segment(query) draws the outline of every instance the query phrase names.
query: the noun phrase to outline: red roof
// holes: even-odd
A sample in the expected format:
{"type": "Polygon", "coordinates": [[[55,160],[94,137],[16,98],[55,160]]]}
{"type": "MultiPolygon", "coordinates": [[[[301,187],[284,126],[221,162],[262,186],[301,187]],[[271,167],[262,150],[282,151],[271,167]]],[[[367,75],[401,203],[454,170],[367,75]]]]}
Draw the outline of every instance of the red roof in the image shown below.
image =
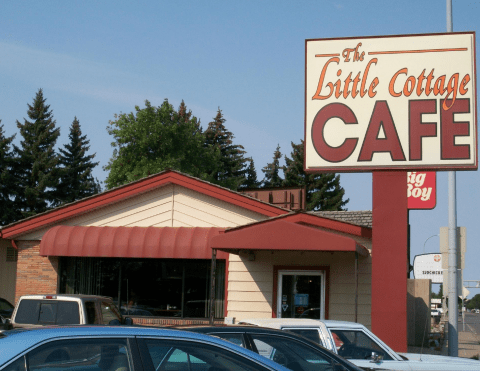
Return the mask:
{"type": "MultiPolygon", "coordinates": [[[[45,256],[108,257],[143,258],[209,259],[211,259],[212,253],[209,243],[212,237],[217,235],[224,230],[220,228],[191,228],[181,227],[177,228],[169,227],[90,227],[68,226],[56,226],[45,232],[40,245],[40,255],[45,256]]],[[[217,259],[226,259],[227,254],[219,253],[217,259]]]]}
{"type": "Polygon", "coordinates": [[[168,184],[175,184],[227,202],[261,214],[269,217],[276,216],[288,213],[290,211],[257,200],[227,189],[173,170],[168,170],[157,174],[113,189],[75,202],[17,222],[6,226],[1,231],[0,238],[11,239],[38,229],[47,227],[92,211],[138,195],[150,191],[168,184]]]}
{"type": "Polygon", "coordinates": [[[359,244],[352,238],[343,236],[313,227],[286,221],[287,218],[279,218],[273,221],[262,223],[258,223],[243,227],[228,230],[212,238],[210,246],[225,252],[236,253],[241,250],[269,250],[276,251],[280,250],[297,251],[318,251],[341,252],[357,252],[364,256],[368,256],[369,252],[365,247],[359,244]]]}

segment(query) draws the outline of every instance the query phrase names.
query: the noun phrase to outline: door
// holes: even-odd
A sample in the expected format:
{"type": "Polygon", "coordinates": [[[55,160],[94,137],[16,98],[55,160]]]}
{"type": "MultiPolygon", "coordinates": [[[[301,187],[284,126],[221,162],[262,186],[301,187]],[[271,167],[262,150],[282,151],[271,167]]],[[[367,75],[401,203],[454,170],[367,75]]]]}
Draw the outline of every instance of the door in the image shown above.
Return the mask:
{"type": "Polygon", "coordinates": [[[325,319],[325,275],[324,271],[313,271],[303,270],[299,271],[291,270],[278,270],[277,307],[277,318],[302,318],[325,319]]]}

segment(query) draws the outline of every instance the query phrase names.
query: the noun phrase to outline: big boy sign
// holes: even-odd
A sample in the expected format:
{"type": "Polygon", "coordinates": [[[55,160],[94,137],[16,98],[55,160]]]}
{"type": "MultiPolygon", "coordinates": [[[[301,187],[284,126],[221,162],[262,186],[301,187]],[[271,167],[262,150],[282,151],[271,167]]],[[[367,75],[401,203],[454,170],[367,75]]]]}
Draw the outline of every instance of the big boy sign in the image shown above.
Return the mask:
{"type": "Polygon", "coordinates": [[[306,171],[359,171],[404,169],[443,170],[477,169],[476,81],[475,72],[475,33],[460,33],[312,40],[306,40],[305,167],[306,171]]]}

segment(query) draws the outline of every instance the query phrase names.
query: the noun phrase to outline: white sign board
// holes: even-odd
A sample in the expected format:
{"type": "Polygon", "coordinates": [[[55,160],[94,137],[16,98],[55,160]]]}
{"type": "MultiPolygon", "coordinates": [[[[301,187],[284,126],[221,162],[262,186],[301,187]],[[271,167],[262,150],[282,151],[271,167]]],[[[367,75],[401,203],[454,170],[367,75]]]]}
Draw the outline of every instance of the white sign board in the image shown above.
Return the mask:
{"type": "Polygon", "coordinates": [[[443,254],[437,253],[432,254],[427,254],[419,255],[415,256],[414,261],[414,279],[428,279],[432,280],[432,283],[443,283],[442,255],[443,254]]]}
{"type": "Polygon", "coordinates": [[[405,169],[426,170],[444,170],[477,169],[476,81],[475,68],[475,32],[458,33],[306,40],[305,107],[305,170],[310,172],[327,171],[337,172],[405,169]]]}

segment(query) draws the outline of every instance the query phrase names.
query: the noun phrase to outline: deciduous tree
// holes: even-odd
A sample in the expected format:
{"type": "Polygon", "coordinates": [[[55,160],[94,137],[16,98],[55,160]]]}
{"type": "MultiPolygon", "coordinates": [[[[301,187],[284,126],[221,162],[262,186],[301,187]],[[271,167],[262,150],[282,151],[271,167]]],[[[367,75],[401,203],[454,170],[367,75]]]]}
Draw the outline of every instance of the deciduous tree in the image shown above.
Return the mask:
{"type": "Polygon", "coordinates": [[[220,156],[220,150],[205,145],[205,137],[198,119],[188,110],[183,101],[177,112],[166,99],[160,107],[154,107],[146,100],[145,108],[135,107],[135,111],[128,114],[120,113],[109,123],[108,131],[114,138],[112,144],[114,151],[112,158],[104,169],[110,171],[105,183],[108,189],[160,172],[166,169],[174,169],[208,181],[214,181],[212,174],[219,162],[220,156]]]}

